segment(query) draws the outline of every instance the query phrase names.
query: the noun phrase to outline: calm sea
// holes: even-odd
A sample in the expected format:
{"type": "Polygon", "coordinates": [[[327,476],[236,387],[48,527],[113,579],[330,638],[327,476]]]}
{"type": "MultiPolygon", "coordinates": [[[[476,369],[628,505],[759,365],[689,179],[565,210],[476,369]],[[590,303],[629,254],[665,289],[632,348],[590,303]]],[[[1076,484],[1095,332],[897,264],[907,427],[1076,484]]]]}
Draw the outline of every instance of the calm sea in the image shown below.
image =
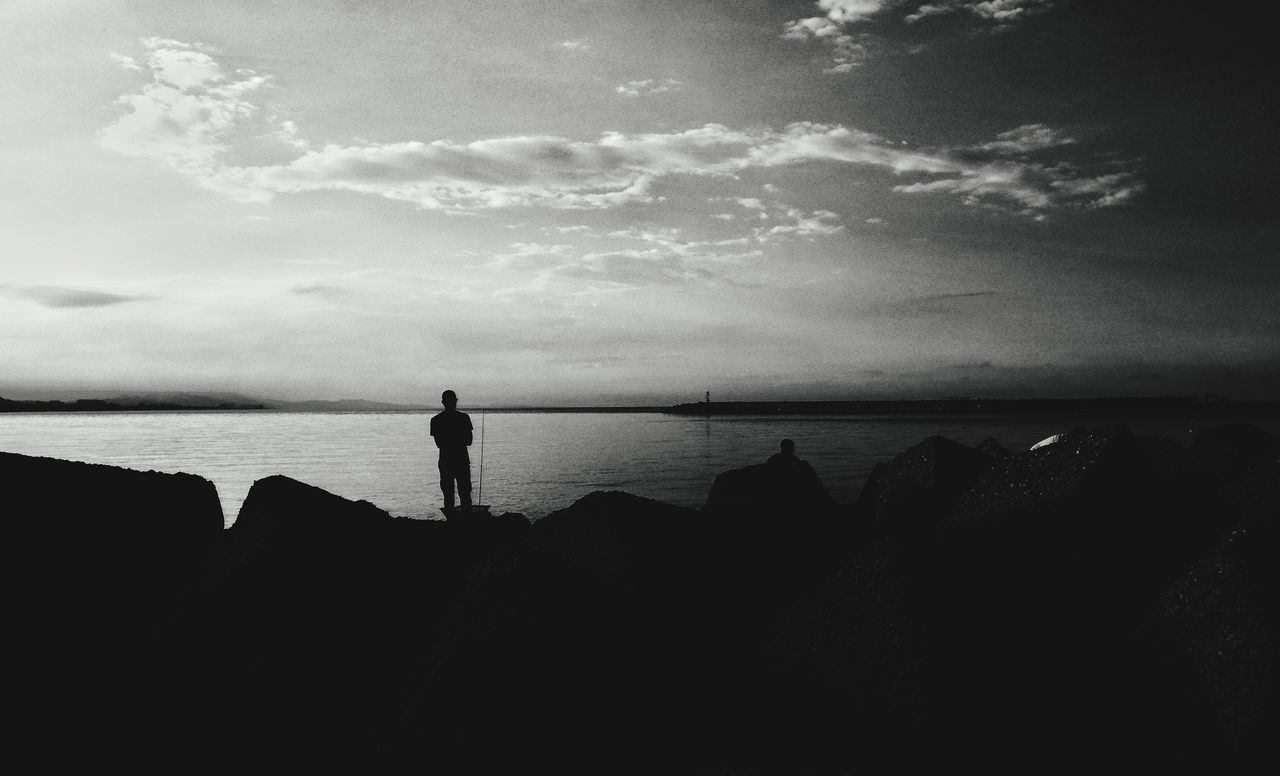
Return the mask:
{"type": "MultiPolygon", "coordinates": [[[[936,433],[973,446],[991,435],[1012,450],[1024,449],[1047,436],[1076,427],[1127,423],[1135,432],[1160,434],[1188,444],[1194,431],[1204,426],[1247,420],[1280,435],[1280,416],[1224,417],[1220,415],[919,417],[813,416],[703,418],[650,413],[487,412],[472,412],[477,437],[472,450],[473,482],[494,512],[513,511],[538,519],[594,490],[619,490],[687,507],[700,508],[717,472],[766,460],[783,437],[795,440],[797,455],[809,461],[837,500],[852,503],[872,467],[936,433]]],[[[226,524],[232,523],[254,480],[275,474],[284,474],[353,500],[365,499],[396,516],[439,518],[440,493],[427,412],[298,413],[212,411],[208,412],[0,413],[0,450],[148,470],[191,472],[209,478],[219,490],[226,524]]]]}

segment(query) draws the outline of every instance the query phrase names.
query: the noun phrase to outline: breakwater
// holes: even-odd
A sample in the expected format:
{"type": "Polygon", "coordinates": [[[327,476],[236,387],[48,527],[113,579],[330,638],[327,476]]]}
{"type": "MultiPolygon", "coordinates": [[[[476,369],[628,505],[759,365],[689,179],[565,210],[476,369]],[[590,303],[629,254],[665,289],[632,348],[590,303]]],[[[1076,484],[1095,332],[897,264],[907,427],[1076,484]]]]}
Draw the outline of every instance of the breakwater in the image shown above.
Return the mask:
{"type": "Polygon", "coordinates": [[[1127,414],[1206,412],[1228,415],[1239,413],[1280,412],[1280,402],[1231,402],[1212,397],[1118,397],[1114,398],[987,399],[983,398],[951,398],[919,400],[751,401],[708,401],[678,404],[666,409],[671,414],[712,416],[727,415],[940,415],[1127,414]]]}

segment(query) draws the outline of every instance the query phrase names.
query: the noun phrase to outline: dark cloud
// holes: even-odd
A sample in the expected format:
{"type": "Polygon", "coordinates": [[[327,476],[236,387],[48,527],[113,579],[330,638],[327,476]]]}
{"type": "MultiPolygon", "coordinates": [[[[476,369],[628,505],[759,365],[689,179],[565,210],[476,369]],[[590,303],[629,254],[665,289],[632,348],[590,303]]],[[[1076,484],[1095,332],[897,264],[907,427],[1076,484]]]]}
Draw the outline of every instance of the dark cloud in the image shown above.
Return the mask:
{"type": "Polygon", "coordinates": [[[931,302],[956,299],[960,299],[991,296],[999,292],[992,290],[985,290],[983,291],[936,294],[917,298],[912,301],[919,302],[931,302]]]}
{"type": "Polygon", "coordinates": [[[54,308],[93,308],[110,306],[137,301],[145,301],[154,298],[143,295],[125,295],[91,290],[51,286],[0,286],[0,289],[8,290],[12,294],[33,300],[47,307],[54,308]]]}
{"type": "Polygon", "coordinates": [[[322,283],[313,283],[309,284],[295,286],[290,289],[291,293],[302,296],[313,296],[325,298],[331,298],[342,295],[347,289],[330,284],[322,283]]]}

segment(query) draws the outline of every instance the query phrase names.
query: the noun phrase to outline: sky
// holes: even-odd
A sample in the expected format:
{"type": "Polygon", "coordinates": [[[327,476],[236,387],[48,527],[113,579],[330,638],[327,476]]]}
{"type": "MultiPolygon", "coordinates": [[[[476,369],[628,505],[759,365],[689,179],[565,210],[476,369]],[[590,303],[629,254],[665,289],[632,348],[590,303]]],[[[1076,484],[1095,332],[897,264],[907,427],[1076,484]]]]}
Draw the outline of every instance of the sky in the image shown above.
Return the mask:
{"type": "Polygon", "coordinates": [[[469,406],[662,404],[702,400],[760,400],[1203,395],[1280,400],[1277,78],[1271,35],[1246,4],[1200,7],[1093,0],[739,0],[351,1],[329,0],[0,0],[0,397],[28,398],[143,391],[231,391],[254,397],[431,403],[448,386],[469,406]]]}

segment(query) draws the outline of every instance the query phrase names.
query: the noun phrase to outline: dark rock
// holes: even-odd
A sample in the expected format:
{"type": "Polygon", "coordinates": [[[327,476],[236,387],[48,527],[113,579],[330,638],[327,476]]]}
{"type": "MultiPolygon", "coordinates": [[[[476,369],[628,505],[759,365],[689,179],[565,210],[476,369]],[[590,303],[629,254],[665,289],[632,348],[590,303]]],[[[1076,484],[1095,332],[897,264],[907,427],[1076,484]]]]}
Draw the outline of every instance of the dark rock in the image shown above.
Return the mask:
{"type": "Polygon", "coordinates": [[[991,463],[993,459],[985,454],[941,436],[931,436],[888,462],[875,465],[854,507],[860,520],[867,521],[875,534],[894,534],[932,527],[991,463]]]}
{"type": "Polygon", "coordinates": [[[678,684],[689,676],[677,668],[696,620],[686,598],[697,595],[686,584],[703,542],[698,537],[699,513],[619,492],[595,492],[537,522],[523,542],[509,546],[480,563],[469,581],[463,607],[427,664],[426,679],[386,756],[394,762],[410,761],[426,747],[442,762],[463,764],[480,772],[517,766],[532,759],[545,768],[574,770],[594,761],[602,771],[626,770],[642,757],[636,737],[642,726],[664,740],[681,735],[688,710],[668,702],[680,696],[683,703],[696,703],[694,688],[678,684]],[[503,746],[494,748],[489,739],[500,730],[503,746]],[[563,740],[571,729],[572,744],[563,740]]]}
{"type": "Polygon", "coordinates": [[[803,516],[811,512],[826,513],[836,505],[810,465],[803,460],[793,459],[786,462],[772,462],[748,466],[723,472],[715,478],[703,509],[709,512],[767,514],[774,517],[803,516]]]}
{"type": "Polygon", "coordinates": [[[780,711],[762,710],[760,736],[768,736],[767,728],[785,732],[777,738],[788,743],[782,750],[762,753],[779,764],[803,765],[806,772],[844,772],[856,766],[892,765],[902,767],[918,765],[922,739],[941,746],[933,717],[939,701],[931,684],[930,642],[933,638],[924,593],[933,581],[925,565],[931,554],[918,547],[919,538],[897,536],[875,542],[782,614],[767,638],[764,666],[768,679],[766,706],[780,711]]]}
{"type": "Polygon", "coordinates": [[[1161,724],[1187,741],[1197,742],[1210,758],[1221,749],[1240,764],[1257,763],[1261,757],[1274,760],[1274,734],[1280,727],[1280,564],[1280,510],[1253,514],[1241,521],[1204,560],[1170,586],[1141,632],[1141,671],[1136,673],[1138,691],[1153,700],[1152,711],[1161,724]]]}
{"type": "Polygon", "coordinates": [[[17,677],[9,688],[10,705],[22,711],[11,734],[45,754],[73,757],[73,750],[105,752],[119,746],[127,732],[116,704],[131,697],[147,666],[155,631],[166,623],[195,584],[200,564],[222,531],[223,519],[217,492],[211,482],[191,474],[166,474],[0,452],[0,474],[6,486],[6,564],[12,588],[7,647],[17,677]],[[67,743],[74,730],[75,747],[67,743]]]}
{"type": "Polygon", "coordinates": [[[43,581],[30,589],[57,619],[74,627],[101,628],[114,621],[122,628],[145,626],[163,617],[175,594],[194,578],[198,564],[223,530],[223,515],[216,490],[211,482],[195,475],[159,473],[0,452],[0,468],[11,503],[19,505],[8,514],[10,546],[22,549],[12,560],[43,581]]]}
{"type": "Polygon", "coordinates": [[[1280,440],[1256,427],[1243,424],[1230,424],[1202,429],[1193,439],[1191,453],[1196,466],[1206,479],[1219,501],[1228,508],[1242,511],[1273,509],[1280,496],[1280,440]]]}
{"type": "Polygon", "coordinates": [[[531,756],[551,769],[620,771],[689,770],[684,766],[758,751],[746,724],[755,712],[777,716],[761,702],[761,638],[778,613],[832,565],[827,555],[839,523],[776,519],[767,523],[680,508],[618,492],[595,492],[535,524],[526,541],[508,546],[482,563],[472,577],[462,611],[442,643],[411,716],[403,723],[394,759],[403,760],[426,747],[468,761],[483,751],[483,771],[515,767],[531,756]],[[495,730],[503,731],[504,751],[485,747],[495,730]],[[563,747],[564,731],[572,730],[574,744],[563,747]]]}
{"type": "Polygon", "coordinates": [[[157,706],[185,709],[186,714],[160,738],[179,750],[201,745],[189,732],[215,729],[222,717],[234,718],[236,734],[220,748],[220,756],[231,762],[269,752],[292,764],[356,766],[376,751],[378,743],[399,718],[424,656],[438,640],[475,565],[507,543],[519,541],[530,528],[527,519],[511,514],[468,521],[429,521],[394,518],[367,502],[353,502],[288,477],[274,476],[255,482],[233,527],[227,531],[220,564],[199,601],[189,606],[180,625],[169,634],[168,653],[205,656],[210,663],[201,675],[186,674],[187,684],[157,689],[157,706]]]}
{"type": "Polygon", "coordinates": [[[987,437],[976,447],[977,451],[982,453],[993,459],[1002,459],[1011,457],[1015,454],[993,437],[987,437]]]}
{"type": "MultiPolygon", "coordinates": [[[[901,532],[874,543],[790,608],[769,638],[769,653],[782,703],[794,711],[791,733],[830,770],[851,769],[869,756],[899,762],[926,741],[948,757],[1013,763],[1042,751],[1070,752],[1082,762],[1114,752],[1148,755],[1163,763],[1221,754],[1210,736],[1193,736],[1162,714],[1160,696],[1137,689],[1148,654],[1136,649],[1131,635],[1163,589],[1202,556],[1221,530],[1221,516],[1177,443],[1112,428],[1070,432],[1054,444],[993,462],[959,498],[934,531],[901,532]],[[869,732],[855,750],[839,750],[841,729],[869,732]],[[992,752],[989,735],[1000,730],[1001,746],[992,752]]],[[[922,499],[916,521],[938,520],[937,507],[922,499]]],[[[873,510],[875,489],[858,506],[873,510]]]]}
{"type": "MultiPolygon", "coordinates": [[[[156,621],[152,603],[122,621],[163,623],[120,649],[78,629],[52,660],[36,661],[36,681],[72,676],[50,700],[81,705],[100,723],[94,736],[80,717],[69,733],[95,753],[147,764],[462,771],[842,773],[875,766],[1024,766],[1052,752],[1055,762],[1088,766],[1136,759],[1153,766],[1228,767],[1235,756],[1269,756],[1276,714],[1280,619],[1278,474],[1274,441],[1249,429],[1211,430],[1188,452],[1176,443],[1115,428],[1070,431],[1052,445],[1012,455],[931,438],[877,468],[849,521],[814,480],[767,464],[719,476],[703,510],[688,510],[618,492],[596,492],[532,525],[517,515],[446,521],[409,521],[280,476],[257,481],[234,527],[221,534],[199,585],[189,584],[156,621]],[[109,715],[111,703],[126,697],[145,713],[109,715]],[[125,753],[144,729],[147,745],[125,753]],[[120,679],[90,681],[111,668],[120,679]]],[[[42,560],[102,575],[110,591],[130,576],[81,547],[72,559],[53,557],[81,520],[102,527],[99,493],[67,493],[73,516],[37,528],[42,560]]],[[[104,597],[88,589],[90,605],[71,600],[53,614],[95,612],[109,639],[121,634],[104,597]]],[[[18,565],[33,590],[58,584],[33,564],[18,565]]],[[[164,563],[138,547],[110,545],[135,564],[164,563]]],[[[65,725],[57,716],[31,692],[18,700],[65,725]]],[[[196,567],[194,541],[181,567],[196,567]]],[[[59,596],[85,589],[83,576],[59,596]]]]}

